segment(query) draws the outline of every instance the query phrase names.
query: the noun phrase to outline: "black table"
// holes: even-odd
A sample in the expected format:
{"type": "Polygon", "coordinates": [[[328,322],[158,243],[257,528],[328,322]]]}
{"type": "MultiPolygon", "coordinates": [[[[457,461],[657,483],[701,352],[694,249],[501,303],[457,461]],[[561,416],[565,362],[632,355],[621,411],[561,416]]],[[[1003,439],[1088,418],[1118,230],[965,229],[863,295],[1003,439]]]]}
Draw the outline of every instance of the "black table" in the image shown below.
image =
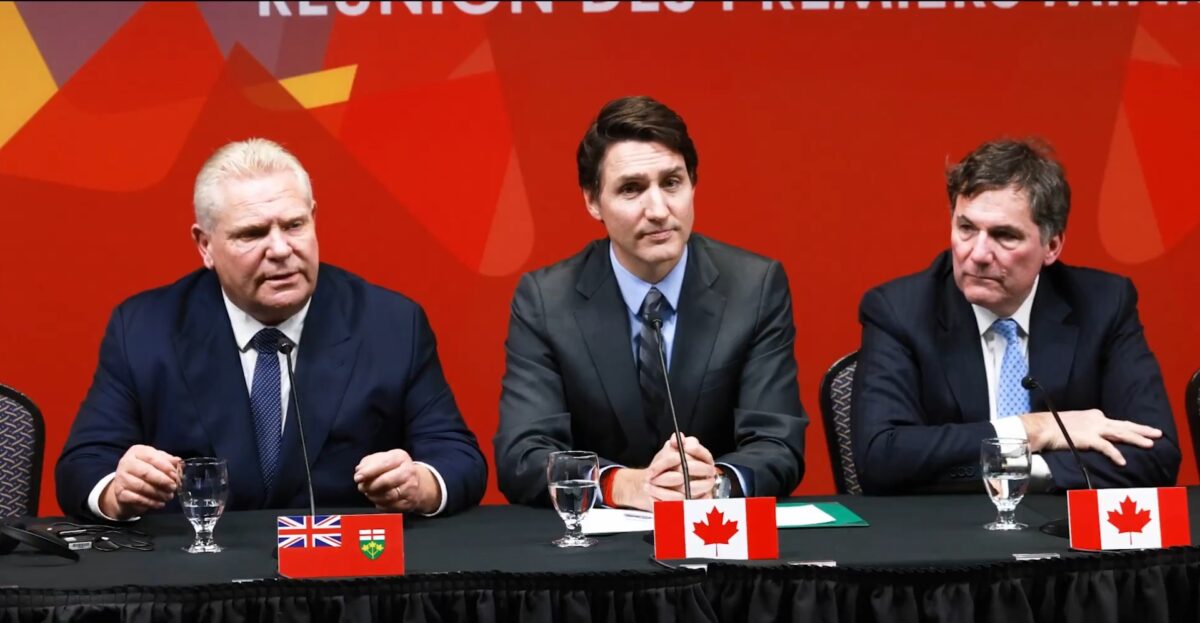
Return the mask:
{"type": "MultiPolygon", "coordinates": [[[[779,562],[712,565],[705,569],[667,568],[651,560],[652,547],[638,534],[610,535],[587,550],[559,550],[548,543],[564,529],[552,510],[488,505],[457,516],[433,519],[405,518],[406,576],[398,578],[306,581],[279,579],[274,570],[275,511],[231,513],[220,520],[215,537],[226,550],[218,555],[189,555],[180,550],[192,537],[191,527],[178,515],[151,516],[138,527],[155,535],[156,551],[84,552],[78,565],[22,549],[0,559],[0,585],[18,585],[0,589],[0,622],[98,616],[107,620],[516,620],[950,620],[1080,620],[1196,620],[1200,610],[1200,549],[1186,548],[1146,552],[1095,554],[1068,551],[1067,541],[1037,532],[989,533],[980,527],[996,514],[986,497],[981,494],[914,497],[819,497],[804,501],[839,501],[863,517],[871,526],[781,530],[779,562]],[[836,560],[835,568],[798,563],[836,560]],[[1040,560],[1017,561],[1015,554],[1038,556],[1040,560]]],[[[1017,518],[1033,526],[1065,515],[1065,499],[1059,496],[1031,496],[1022,503],[1017,518]]],[[[1188,491],[1193,514],[1200,503],[1200,490],[1188,491]]],[[[1193,524],[1194,543],[1200,527],[1193,524]]]]}

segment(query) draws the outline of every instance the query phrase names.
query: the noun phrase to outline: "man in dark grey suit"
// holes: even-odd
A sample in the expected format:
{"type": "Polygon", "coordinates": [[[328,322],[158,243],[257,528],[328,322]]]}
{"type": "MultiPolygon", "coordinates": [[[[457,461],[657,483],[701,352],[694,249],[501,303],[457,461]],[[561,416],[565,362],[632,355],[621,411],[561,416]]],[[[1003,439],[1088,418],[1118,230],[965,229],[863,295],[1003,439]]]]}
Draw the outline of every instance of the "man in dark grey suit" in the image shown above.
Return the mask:
{"type": "Polygon", "coordinates": [[[692,233],[697,154],[682,118],[664,105],[644,96],[608,102],[582,139],[577,155],[579,180],[589,215],[604,224],[609,238],[589,243],[579,254],[522,277],[513,298],[498,431],[494,440],[499,486],[511,502],[549,505],[545,468],[549,452],[568,449],[591,450],[600,455],[602,499],[607,505],[649,509],[655,500],[683,499],[684,482],[660,360],[667,360],[669,384],[684,441],[694,498],[711,497],[716,483],[728,482],[733,495],[788,495],[799,482],[804,470],[803,449],[807,418],[799,399],[790,290],[782,266],[777,262],[692,233]],[[652,328],[654,318],[661,319],[662,346],[652,328]]]}
{"type": "Polygon", "coordinates": [[[861,303],[862,342],[854,382],[852,413],[855,460],[865,492],[896,493],[927,487],[981,487],[978,469],[981,441],[990,437],[1026,438],[1033,456],[1032,477],[1035,489],[1083,488],[1085,481],[1047,407],[1043,394],[1026,391],[1021,381],[1029,374],[1039,382],[1060,412],[1096,487],[1160,486],[1174,483],[1181,458],[1174,423],[1158,364],[1148,347],[1137,312],[1137,294],[1130,279],[1096,270],[1067,266],[1058,260],[1064,245],[1071,193],[1062,169],[1043,144],[1003,140],[982,145],[946,174],[951,212],[950,245],[925,271],[891,281],[867,292],[861,303]]]}

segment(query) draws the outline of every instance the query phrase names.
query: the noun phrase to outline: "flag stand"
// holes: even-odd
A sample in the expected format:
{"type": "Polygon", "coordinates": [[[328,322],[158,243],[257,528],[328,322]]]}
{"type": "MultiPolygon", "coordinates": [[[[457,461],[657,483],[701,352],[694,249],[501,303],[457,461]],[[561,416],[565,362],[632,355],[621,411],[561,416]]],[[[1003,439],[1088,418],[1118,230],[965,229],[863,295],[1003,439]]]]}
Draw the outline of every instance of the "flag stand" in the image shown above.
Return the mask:
{"type": "Polygon", "coordinates": [[[1069,521],[1065,518],[1060,518],[1048,522],[1042,525],[1039,529],[1044,534],[1061,538],[1069,538],[1069,521]]]}

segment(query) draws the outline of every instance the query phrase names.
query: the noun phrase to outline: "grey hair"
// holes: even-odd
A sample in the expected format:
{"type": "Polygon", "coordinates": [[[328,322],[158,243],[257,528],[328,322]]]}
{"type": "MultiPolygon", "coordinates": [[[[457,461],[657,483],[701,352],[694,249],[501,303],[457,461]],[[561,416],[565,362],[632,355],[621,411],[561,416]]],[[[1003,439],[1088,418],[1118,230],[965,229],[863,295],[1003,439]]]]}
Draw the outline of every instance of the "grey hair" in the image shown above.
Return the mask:
{"type": "Polygon", "coordinates": [[[311,182],[308,174],[295,156],[276,142],[261,138],[252,138],[241,141],[231,142],[221,147],[205,162],[197,176],[194,188],[193,200],[196,221],[203,230],[211,232],[216,220],[216,216],[221,207],[219,184],[232,179],[249,179],[282,172],[291,172],[296,176],[304,196],[311,208],[313,201],[311,182]]]}

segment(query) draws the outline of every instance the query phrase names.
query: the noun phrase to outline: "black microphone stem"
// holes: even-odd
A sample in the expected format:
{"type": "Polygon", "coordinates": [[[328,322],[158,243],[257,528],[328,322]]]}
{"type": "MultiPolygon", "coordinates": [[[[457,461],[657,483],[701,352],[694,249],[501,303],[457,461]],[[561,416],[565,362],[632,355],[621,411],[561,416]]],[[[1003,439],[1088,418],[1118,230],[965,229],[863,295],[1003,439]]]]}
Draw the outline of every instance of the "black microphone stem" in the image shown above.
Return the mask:
{"type": "Polygon", "coordinates": [[[681,462],[681,466],[684,480],[684,489],[685,499],[692,500],[690,488],[690,477],[684,445],[677,419],[669,382],[669,375],[666,364],[664,342],[661,330],[662,322],[661,318],[653,318],[651,322],[659,349],[659,356],[661,368],[664,376],[664,384],[666,389],[669,407],[673,425],[675,438],[681,462]]]}
{"type": "Polygon", "coordinates": [[[1040,391],[1051,413],[1054,420],[1057,424],[1067,443],[1076,463],[1080,468],[1085,480],[1088,489],[1094,489],[1088,471],[1085,466],[1078,453],[1075,445],[1051,399],[1048,391],[1035,379],[1031,376],[1026,376],[1021,383],[1027,389],[1036,389],[1040,391]]]}
{"type": "Polygon", "coordinates": [[[285,356],[290,388],[291,400],[297,414],[296,423],[300,438],[300,442],[306,475],[306,482],[308,489],[310,505],[310,513],[315,519],[316,513],[312,481],[305,437],[301,418],[299,402],[291,357],[294,345],[290,340],[284,340],[280,345],[280,350],[285,356]]]}

